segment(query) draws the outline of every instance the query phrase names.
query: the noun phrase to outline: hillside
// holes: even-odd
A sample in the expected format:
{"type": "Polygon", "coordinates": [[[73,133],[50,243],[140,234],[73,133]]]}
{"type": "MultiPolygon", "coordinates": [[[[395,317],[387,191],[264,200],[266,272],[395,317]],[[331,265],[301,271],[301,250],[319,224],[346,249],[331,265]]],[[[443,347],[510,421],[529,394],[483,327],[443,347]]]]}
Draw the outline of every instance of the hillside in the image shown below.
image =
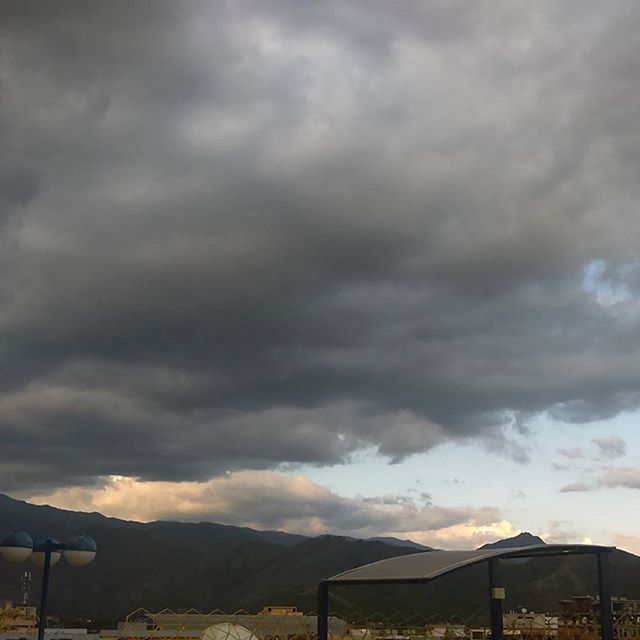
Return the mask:
{"type": "Polygon", "coordinates": [[[143,523],[108,517],[96,512],[89,513],[66,510],[44,505],[35,505],[0,494],[0,517],[3,532],[15,529],[24,529],[34,537],[52,535],[56,537],[63,537],[68,534],[93,527],[143,530],[156,533],[165,539],[199,545],[207,543],[214,546],[219,550],[229,550],[249,542],[265,541],[284,546],[292,546],[307,538],[305,536],[277,531],[260,531],[245,527],[239,527],[206,522],[198,523],[163,521],[143,523]]]}
{"type": "MultiPolygon", "coordinates": [[[[61,538],[82,531],[96,538],[100,552],[91,566],[79,570],[60,562],[52,571],[50,609],[69,624],[77,617],[91,619],[99,625],[109,625],[140,606],[154,611],[167,607],[176,609],[225,610],[231,612],[242,608],[253,611],[272,603],[295,605],[308,612],[315,609],[317,582],[322,578],[375,560],[418,552],[415,548],[374,540],[358,540],[334,536],[308,537],[207,523],[194,524],[171,522],[137,523],[106,517],[96,513],[81,513],[31,505],[0,495],[0,520],[3,530],[21,528],[40,536],[46,533],[61,538]]],[[[475,613],[486,617],[487,579],[485,566],[474,566],[423,586],[335,588],[332,594],[332,609],[344,615],[354,612],[406,615],[416,614],[466,618],[475,613]]],[[[504,565],[504,580],[507,591],[506,609],[524,605],[533,610],[555,610],[559,598],[596,592],[595,559],[584,557],[545,558],[504,565]]],[[[614,594],[640,598],[640,557],[619,551],[613,555],[614,594]]],[[[40,569],[26,563],[15,565],[4,562],[0,578],[0,598],[19,600],[20,574],[30,567],[33,574],[30,602],[36,604],[39,592],[40,569]]]]}
{"type": "MultiPolygon", "coordinates": [[[[67,619],[71,615],[113,622],[139,606],[155,609],[166,607],[196,607],[205,610],[215,609],[261,608],[269,600],[304,602],[308,609],[315,601],[315,585],[318,579],[360,564],[416,551],[393,538],[384,541],[364,541],[331,536],[315,538],[275,531],[262,531],[212,523],[185,523],[164,521],[141,523],[106,517],[98,513],[85,513],[29,504],[0,494],[0,519],[3,534],[14,529],[26,530],[34,537],[52,536],[63,540],[73,534],[83,532],[95,537],[99,550],[97,558],[89,567],[79,570],[60,562],[52,572],[51,611],[67,619]]],[[[20,574],[29,568],[34,576],[29,603],[36,604],[39,592],[40,569],[27,562],[15,565],[4,563],[0,576],[0,598],[20,601],[20,574]]]]}

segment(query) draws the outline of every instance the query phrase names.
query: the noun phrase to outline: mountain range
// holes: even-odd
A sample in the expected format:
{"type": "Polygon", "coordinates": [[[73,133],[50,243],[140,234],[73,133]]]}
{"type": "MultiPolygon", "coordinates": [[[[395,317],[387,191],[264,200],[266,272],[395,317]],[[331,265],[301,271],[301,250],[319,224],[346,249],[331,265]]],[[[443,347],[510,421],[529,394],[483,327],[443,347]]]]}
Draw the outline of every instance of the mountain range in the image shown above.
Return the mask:
{"type": "MultiPolygon", "coordinates": [[[[188,523],[165,521],[142,523],[107,517],[101,514],[68,511],[48,506],[39,506],[0,495],[0,535],[15,529],[27,530],[34,538],[52,536],[62,540],[76,533],[87,533],[98,542],[98,555],[90,566],[78,569],[60,561],[51,573],[50,610],[68,624],[85,624],[89,618],[92,626],[109,626],[140,606],[152,611],[164,608],[235,611],[241,609],[256,611],[269,604],[287,604],[309,612],[315,609],[317,581],[347,569],[382,559],[426,550],[415,542],[388,538],[362,540],[338,536],[309,537],[276,531],[263,531],[212,523],[188,523]]],[[[474,566],[423,586],[336,588],[332,591],[332,609],[345,616],[351,612],[410,615],[415,614],[465,617],[486,614],[487,584],[486,567],[474,566]]],[[[526,606],[531,610],[556,610],[558,597],[594,593],[596,589],[595,560],[585,557],[544,558],[506,566],[503,574],[507,593],[506,607],[526,606]]],[[[21,583],[26,570],[33,575],[27,603],[37,604],[41,571],[30,563],[3,564],[0,574],[0,598],[20,603],[21,583]]],[[[617,550],[613,557],[614,594],[640,598],[640,557],[617,550]]],[[[489,546],[517,546],[545,543],[538,537],[525,533],[489,546]]]]}

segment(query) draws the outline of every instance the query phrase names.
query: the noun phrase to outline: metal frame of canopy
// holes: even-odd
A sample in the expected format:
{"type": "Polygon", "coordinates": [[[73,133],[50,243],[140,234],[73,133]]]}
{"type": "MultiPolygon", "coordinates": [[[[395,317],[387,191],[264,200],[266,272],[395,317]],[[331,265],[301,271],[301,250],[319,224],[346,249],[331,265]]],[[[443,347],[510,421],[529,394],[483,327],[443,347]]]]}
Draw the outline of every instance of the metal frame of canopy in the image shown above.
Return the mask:
{"type": "Polygon", "coordinates": [[[515,548],[481,549],[474,551],[429,551],[386,559],[355,568],[321,581],[318,585],[318,640],[328,640],[329,591],[330,585],[417,584],[423,584],[466,567],[485,562],[488,566],[489,586],[489,599],[492,640],[503,640],[502,600],[504,595],[500,574],[500,560],[586,554],[595,555],[597,560],[598,587],[599,595],[601,640],[613,640],[613,619],[611,601],[610,557],[615,547],[592,545],[569,545],[551,544],[515,548]]]}

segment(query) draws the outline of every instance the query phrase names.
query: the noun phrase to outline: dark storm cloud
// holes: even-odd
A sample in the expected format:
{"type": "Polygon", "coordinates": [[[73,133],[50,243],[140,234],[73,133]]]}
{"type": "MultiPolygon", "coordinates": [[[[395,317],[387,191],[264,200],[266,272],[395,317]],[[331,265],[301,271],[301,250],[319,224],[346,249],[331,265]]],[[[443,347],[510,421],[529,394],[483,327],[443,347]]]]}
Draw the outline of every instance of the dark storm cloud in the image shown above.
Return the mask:
{"type": "Polygon", "coordinates": [[[4,3],[1,25],[0,300],[0,411],[2,488],[44,483],[90,483],[96,475],[118,474],[153,479],[206,478],[234,468],[267,468],[286,462],[338,463],[360,448],[375,446],[393,462],[449,439],[475,437],[523,462],[529,454],[509,433],[527,434],[521,417],[547,410],[560,419],[578,422],[615,415],[640,404],[637,275],[640,98],[636,90],[640,12],[634,4],[554,3],[518,6],[378,3],[228,2],[213,3],[4,3]]]}

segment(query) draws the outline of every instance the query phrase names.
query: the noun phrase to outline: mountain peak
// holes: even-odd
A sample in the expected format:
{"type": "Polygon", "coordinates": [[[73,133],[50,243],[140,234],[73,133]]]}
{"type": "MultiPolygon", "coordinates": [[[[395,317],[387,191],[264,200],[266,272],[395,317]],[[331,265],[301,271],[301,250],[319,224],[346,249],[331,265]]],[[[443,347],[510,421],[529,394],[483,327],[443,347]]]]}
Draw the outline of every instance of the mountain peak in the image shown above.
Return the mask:
{"type": "Polygon", "coordinates": [[[501,548],[521,547],[547,544],[539,537],[534,535],[529,532],[522,532],[515,536],[497,541],[492,543],[488,543],[478,548],[482,549],[501,548]]]}

